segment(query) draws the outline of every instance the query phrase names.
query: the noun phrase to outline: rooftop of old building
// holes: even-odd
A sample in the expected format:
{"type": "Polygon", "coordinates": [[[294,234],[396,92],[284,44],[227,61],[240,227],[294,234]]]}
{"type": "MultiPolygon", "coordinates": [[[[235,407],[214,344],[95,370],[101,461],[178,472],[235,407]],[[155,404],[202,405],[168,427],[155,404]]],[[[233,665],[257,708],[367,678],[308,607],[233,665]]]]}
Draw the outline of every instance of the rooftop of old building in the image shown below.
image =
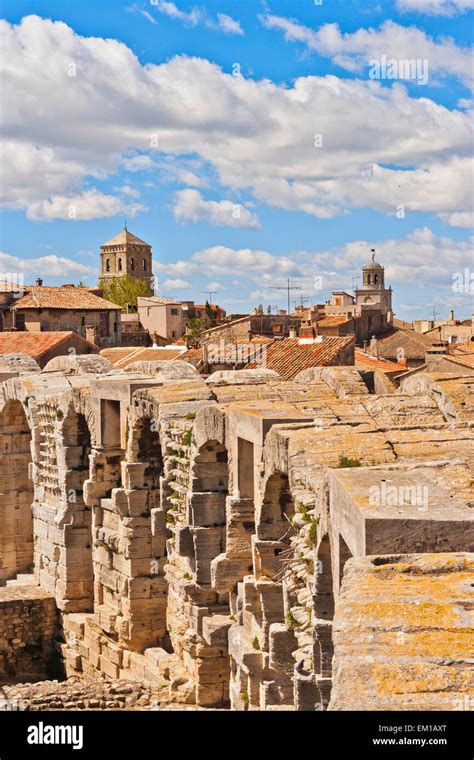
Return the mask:
{"type": "Polygon", "coordinates": [[[322,366],[334,360],[340,351],[349,347],[354,343],[354,338],[350,336],[346,337],[322,337],[310,342],[300,342],[300,338],[289,338],[274,342],[266,348],[265,353],[260,362],[250,362],[245,369],[253,369],[259,366],[264,362],[264,366],[269,369],[274,370],[285,380],[290,380],[302,371],[308,368],[322,366]]]}
{"type": "Polygon", "coordinates": [[[66,343],[72,339],[79,342],[83,353],[87,350],[94,352],[98,351],[97,347],[83,338],[73,331],[35,332],[26,332],[0,332],[0,355],[7,354],[22,354],[30,356],[34,358],[38,358],[60,344],[66,343]]]}
{"type": "Polygon", "coordinates": [[[131,245],[149,246],[149,244],[144,241],[130,232],[126,227],[124,230],[123,230],[111,239],[101,245],[101,248],[112,246],[131,245]]]}
{"type": "Polygon", "coordinates": [[[94,294],[87,288],[68,286],[34,286],[22,297],[18,299],[12,307],[13,310],[24,309],[54,309],[96,311],[121,310],[120,306],[94,294]]]}

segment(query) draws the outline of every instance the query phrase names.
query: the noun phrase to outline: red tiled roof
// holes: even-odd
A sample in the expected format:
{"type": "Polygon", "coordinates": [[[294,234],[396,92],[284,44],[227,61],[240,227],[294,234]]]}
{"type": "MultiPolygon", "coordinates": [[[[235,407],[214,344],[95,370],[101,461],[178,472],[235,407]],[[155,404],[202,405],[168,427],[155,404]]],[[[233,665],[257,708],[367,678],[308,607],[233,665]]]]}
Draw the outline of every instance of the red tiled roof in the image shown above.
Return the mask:
{"type": "Polygon", "coordinates": [[[379,357],[391,360],[397,360],[400,349],[403,349],[403,354],[406,359],[424,359],[426,349],[430,347],[437,340],[411,330],[404,330],[397,328],[393,328],[389,333],[378,338],[378,343],[379,357]]]}
{"type": "MultiPolygon", "coordinates": [[[[324,337],[322,342],[300,343],[298,338],[291,338],[275,341],[267,347],[264,356],[265,368],[276,371],[284,380],[291,380],[302,371],[311,367],[324,366],[330,364],[341,350],[351,345],[355,341],[353,336],[345,337],[324,337]]],[[[253,369],[262,366],[262,363],[251,362],[243,369],[253,369]]]]}
{"type": "Polygon", "coordinates": [[[377,358],[357,348],[355,350],[355,366],[357,369],[378,370],[385,372],[404,372],[405,368],[401,366],[396,362],[392,362],[387,360],[377,358]]]}
{"type": "Polygon", "coordinates": [[[459,365],[470,368],[474,368],[474,348],[470,351],[460,351],[456,348],[453,354],[448,354],[446,358],[459,365]]]}
{"type": "Polygon", "coordinates": [[[340,326],[349,322],[351,319],[345,316],[330,315],[325,317],[317,322],[317,326],[328,327],[333,327],[340,326]]]}
{"type": "Polygon", "coordinates": [[[177,348],[170,347],[166,348],[140,347],[121,347],[104,349],[99,353],[110,361],[118,368],[123,369],[133,362],[140,361],[147,361],[180,359],[185,352],[177,348]]]}
{"type": "Polygon", "coordinates": [[[125,245],[129,245],[130,244],[150,247],[150,245],[136,236],[132,234],[129,230],[125,229],[119,233],[114,237],[101,245],[101,249],[102,248],[110,246],[125,245]]]}
{"type": "Polygon", "coordinates": [[[254,334],[251,337],[251,338],[249,343],[244,343],[240,344],[240,343],[237,345],[251,345],[252,343],[263,344],[268,344],[273,343],[275,339],[264,335],[254,334]]]}
{"type": "Polygon", "coordinates": [[[37,308],[92,310],[94,311],[115,310],[121,310],[121,307],[94,294],[88,288],[74,287],[35,286],[30,288],[28,293],[18,300],[11,309],[39,309],[37,308]]]}
{"type": "Polygon", "coordinates": [[[203,347],[197,347],[195,348],[191,348],[181,354],[180,359],[189,363],[196,367],[198,369],[200,369],[203,361],[203,347]]]}
{"type": "MultiPolygon", "coordinates": [[[[0,332],[0,355],[16,353],[25,354],[34,357],[39,357],[53,347],[73,337],[87,343],[85,339],[81,338],[78,334],[72,331],[42,332],[28,332],[0,332]]],[[[93,348],[92,344],[89,345],[93,348]]]]}

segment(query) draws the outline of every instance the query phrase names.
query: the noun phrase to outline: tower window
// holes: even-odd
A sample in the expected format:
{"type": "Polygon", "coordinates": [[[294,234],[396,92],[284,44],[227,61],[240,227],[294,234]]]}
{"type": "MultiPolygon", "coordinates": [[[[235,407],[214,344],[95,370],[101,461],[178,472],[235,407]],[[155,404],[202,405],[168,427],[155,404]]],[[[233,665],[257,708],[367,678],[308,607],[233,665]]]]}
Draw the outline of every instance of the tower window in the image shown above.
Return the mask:
{"type": "Polygon", "coordinates": [[[106,259],[105,267],[105,271],[108,272],[110,272],[110,259],[106,259]]]}
{"type": "Polygon", "coordinates": [[[118,271],[122,271],[122,260],[120,257],[118,260],[118,271]]]}
{"type": "Polygon", "coordinates": [[[378,284],[378,277],[376,273],[374,276],[374,284],[378,284]]]}
{"type": "Polygon", "coordinates": [[[368,273],[367,280],[368,285],[372,284],[371,283],[371,275],[369,274],[368,273]]]}
{"type": "Polygon", "coordinates": [[[131,271],[134,271],[135,269],[135,262],[134,257],[131,257],[130,262],[130,267],[131,271]]]}
{"type": "Polygon", "coordinates": [[[143,271],[147,271],[147,264],[146,259],[143,259],[142,265],[143,267],[143,271]]]}

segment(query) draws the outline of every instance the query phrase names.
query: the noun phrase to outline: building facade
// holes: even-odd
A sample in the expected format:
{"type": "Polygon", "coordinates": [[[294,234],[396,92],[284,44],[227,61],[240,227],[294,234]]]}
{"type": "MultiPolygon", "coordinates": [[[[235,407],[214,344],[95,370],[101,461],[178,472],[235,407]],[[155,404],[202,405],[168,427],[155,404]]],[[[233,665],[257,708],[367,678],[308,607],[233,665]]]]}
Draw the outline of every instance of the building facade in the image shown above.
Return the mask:
{"type": "Polygon", "coordinates": [[[65,332],[72,331],[94,344],[105,348],[120,345],[121,336],[120,307],[92,293],[89,289],[71,286],[56,287],[42,286],[34,286],[22,297],[18,299],[11,305],[12,321],[11,329],[20,332],[65,332]]]}
{"type": "Polygon", "coordinates": [[[151,245],[134,235],[126,228],[113,238],[100,246],[100,285],[112,279],[129,275],[137,279],[146,281],[149,287],[150,295],[153,291],[152,252],[151,245]]]}

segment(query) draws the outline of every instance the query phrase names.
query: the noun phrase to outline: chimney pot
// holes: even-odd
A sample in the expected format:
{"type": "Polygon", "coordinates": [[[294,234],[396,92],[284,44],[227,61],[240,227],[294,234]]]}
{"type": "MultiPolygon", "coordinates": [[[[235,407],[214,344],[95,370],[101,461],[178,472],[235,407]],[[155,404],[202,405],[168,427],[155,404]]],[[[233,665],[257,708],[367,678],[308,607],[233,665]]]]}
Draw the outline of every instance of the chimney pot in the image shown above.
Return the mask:
{"type": "Polygon", "coordinates": [[[41,278],[37,278],[35,282],[36,286],[41,287],[43,284],[43,280],[41,278]]]}

